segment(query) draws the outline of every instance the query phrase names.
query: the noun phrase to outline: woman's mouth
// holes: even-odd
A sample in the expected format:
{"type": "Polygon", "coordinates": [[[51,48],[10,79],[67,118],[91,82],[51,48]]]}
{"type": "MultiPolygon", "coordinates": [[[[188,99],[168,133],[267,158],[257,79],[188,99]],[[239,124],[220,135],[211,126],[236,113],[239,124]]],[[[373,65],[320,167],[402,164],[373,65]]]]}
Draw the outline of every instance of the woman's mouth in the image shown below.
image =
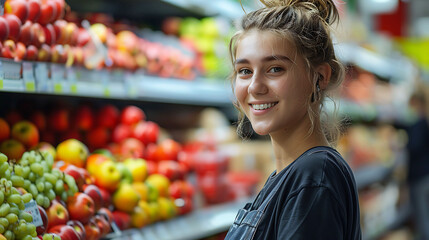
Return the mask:
{"type": "Polygon", "coordinates": [[[250,104],[253,109],[258,110],[265,110],[271,108],[277,104],[279,102],[274,102],[272,103],[256,104],[250,104]]]}

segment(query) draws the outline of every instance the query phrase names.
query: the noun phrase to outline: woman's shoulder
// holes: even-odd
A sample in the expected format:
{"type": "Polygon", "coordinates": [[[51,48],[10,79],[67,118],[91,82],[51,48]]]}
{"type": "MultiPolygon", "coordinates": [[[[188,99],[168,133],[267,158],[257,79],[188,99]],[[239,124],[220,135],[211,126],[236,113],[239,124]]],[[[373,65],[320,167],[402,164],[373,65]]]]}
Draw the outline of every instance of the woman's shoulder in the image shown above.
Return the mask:
{"type": "Polygon", "coordinates": [[[302,185],[304,184],[315,186],[319,185],[321,186],[325,185],[330,186],[340,181],[354,182],[354,178],[353,173],[346,161],[343,158],[334,148],[321,146],[313,148],[307,151],[292,164],[291,167],[290,177],[302,185]]]}

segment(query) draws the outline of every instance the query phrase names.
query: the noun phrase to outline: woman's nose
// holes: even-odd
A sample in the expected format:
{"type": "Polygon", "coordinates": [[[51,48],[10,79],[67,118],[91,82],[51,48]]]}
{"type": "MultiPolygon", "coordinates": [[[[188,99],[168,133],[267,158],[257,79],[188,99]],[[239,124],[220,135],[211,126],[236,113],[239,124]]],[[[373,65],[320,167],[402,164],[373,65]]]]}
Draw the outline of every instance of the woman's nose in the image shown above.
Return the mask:
{"type": "Polygon", "coordinates": [[[257,95],[266,94],[268,91],[268,89],[265,82],[262,75],[261,77],[260,74],[255,74],[252,79],[249,87],[248,88],[248,93],[257,95]]]}

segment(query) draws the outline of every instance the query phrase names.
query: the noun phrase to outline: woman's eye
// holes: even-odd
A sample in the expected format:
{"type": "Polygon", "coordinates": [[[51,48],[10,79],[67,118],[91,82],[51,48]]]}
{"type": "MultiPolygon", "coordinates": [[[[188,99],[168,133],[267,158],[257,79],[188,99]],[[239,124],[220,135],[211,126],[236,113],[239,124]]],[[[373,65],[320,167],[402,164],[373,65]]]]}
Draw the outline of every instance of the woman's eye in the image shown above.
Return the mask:
{"type": "Polygon", "coordinates": [[[247,75],[253,73],[248,69],[241,69],[237,72],[241,75],[247,75]]]}
{"type": "Polygon", "coordinates": [[[283,71],[283,68],[279,67],[273,67],[268,71],[271,73],[275,73],[283,71]]]}

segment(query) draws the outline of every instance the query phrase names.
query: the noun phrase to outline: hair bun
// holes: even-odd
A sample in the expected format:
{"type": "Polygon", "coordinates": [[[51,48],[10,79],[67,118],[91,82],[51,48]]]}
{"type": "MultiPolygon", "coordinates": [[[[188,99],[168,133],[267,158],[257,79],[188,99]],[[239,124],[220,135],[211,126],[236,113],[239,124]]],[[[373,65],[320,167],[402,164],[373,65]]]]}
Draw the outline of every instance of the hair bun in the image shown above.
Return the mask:
{"type": "Polygon", "coordinates": [[[261,3],[270,8],[273,7],[286,7],[286,6],[290,7],[303,8],[309,10],[309,11],[316,10],[318,11],[319,15],[326,23],[331,24],[338,20],[339,16],[338,11],[334,2],[334,0],[260,0],[261,3]]]}

